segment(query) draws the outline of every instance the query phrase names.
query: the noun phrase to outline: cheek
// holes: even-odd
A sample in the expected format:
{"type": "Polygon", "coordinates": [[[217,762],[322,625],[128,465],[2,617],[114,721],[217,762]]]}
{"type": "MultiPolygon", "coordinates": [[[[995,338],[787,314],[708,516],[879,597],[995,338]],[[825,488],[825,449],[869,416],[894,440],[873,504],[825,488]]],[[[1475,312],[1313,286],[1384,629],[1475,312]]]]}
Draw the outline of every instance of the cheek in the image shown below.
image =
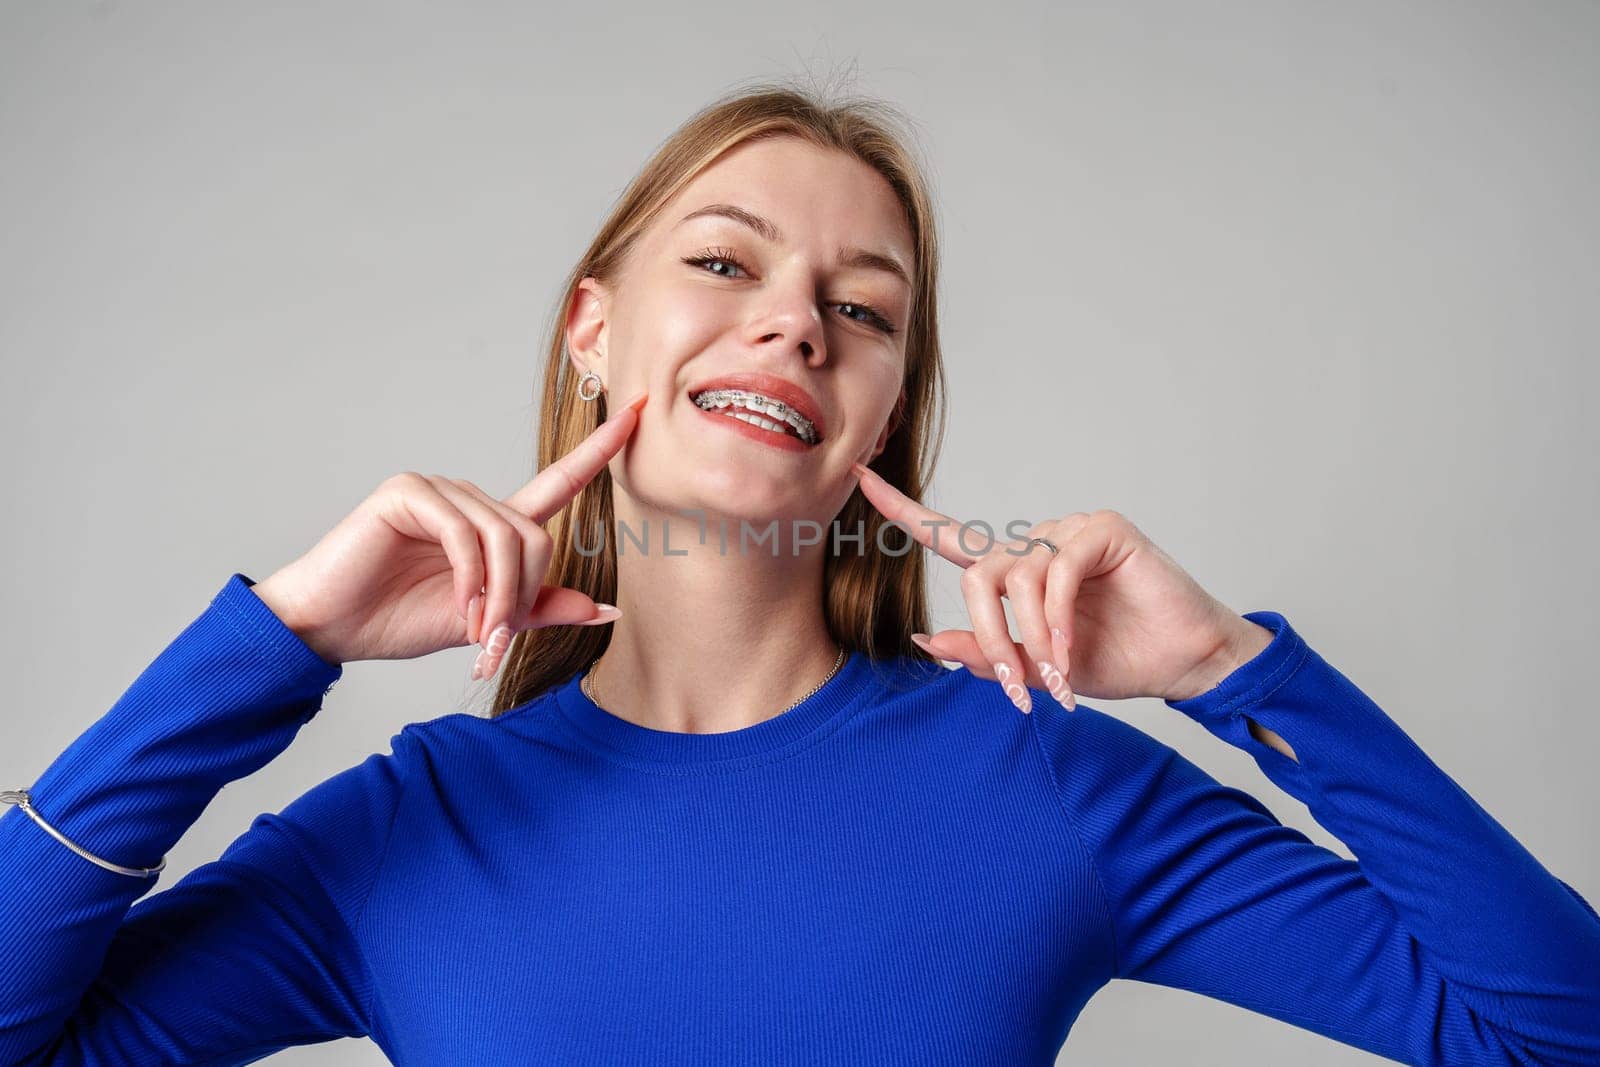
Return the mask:
{"type": "Polygon", "coordinates": [[[692,353],[737,322],[734,305],[727,294],[718,293],[705,286],[683,285],[663,285],[656,289],[650,299],[636,309],[632,333],[657,351],[682,355],[692,353]]]}
{"type": "Polygon", "coordinates": [[[846,421],[843,439],[849,441],[852,451],[873,444],[891,416],[902,383],[897,369],[885,367],[874,370],[873,374],[857,376],[851,383],[843,383],[847,398],[846,421]]]}
{"type": "Polygon", "coordinates": [[[869,385],[869,395],[875,398],[875,421],[880,424],[890,418],[902,392],[906,385],[903,362],[898,360],[886,360],[874,367],[875,373],[869,385]]]}

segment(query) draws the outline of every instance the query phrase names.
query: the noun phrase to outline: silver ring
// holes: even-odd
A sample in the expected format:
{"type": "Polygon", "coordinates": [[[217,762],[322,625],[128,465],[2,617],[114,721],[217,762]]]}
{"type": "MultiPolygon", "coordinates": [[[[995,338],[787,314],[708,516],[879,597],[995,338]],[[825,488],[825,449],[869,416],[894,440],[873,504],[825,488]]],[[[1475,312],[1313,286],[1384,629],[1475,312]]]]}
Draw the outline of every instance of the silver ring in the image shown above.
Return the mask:
{"type": "Polygon", "coordinates": [[[1035,543],[1044,545],[1047,548],[1054,554],[1058,554],[1059,550],[1057,546],[1045,538],[1037,537],[1028,538],[1028,543],[1030,546],[1035,543]]]}

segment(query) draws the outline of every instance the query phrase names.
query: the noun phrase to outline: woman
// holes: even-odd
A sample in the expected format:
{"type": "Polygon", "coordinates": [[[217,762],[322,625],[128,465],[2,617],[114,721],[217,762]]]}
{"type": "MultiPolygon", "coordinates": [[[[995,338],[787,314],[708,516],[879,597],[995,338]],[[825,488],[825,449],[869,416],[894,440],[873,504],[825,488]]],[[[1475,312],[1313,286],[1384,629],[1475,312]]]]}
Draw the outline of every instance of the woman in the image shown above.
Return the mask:
{"type": "Polygon", "coordinates": [[[833,109],[778,87],[726,97],[688,121],[647,163],[571,275],[546,366],[539,475],[503,501],[465,481],[407,473],[390,479],[310,551],[259,584],[235,573],[209,606],[0,821],[0,1061],[7,1063],[245,1063],[288,1045],[369,1034],[395,1063],[1050,1063],[1089,996],[1115,977],[1199,991],[1406,1063],[1600,1063],[1600,917],[1496,823],[1276,612],[1231,612],[1115,511],[1076,512],[995,539],[920,505],[942,391],[935,307],[937,252],[929,194],[886,109],[863,103],[833,109]],[[481,643],[474,675],[500,679],[492,717],[454,714],[407,726],[379,753],[254,822],[220,857],[134,907],[167,852],[223,784],[254,771],[285,749],[351,660],[404,658],[481,643]],[[1256,761],[1360,857],[1343,861],[1151,737],[1077,700],[1159,697],[1256,761]],[[921,545],[957,567],[973,628],[928,635],[921,545]],[[1000,598],[1012,601],[1021,640],[1009,634],[1000,598]]]}

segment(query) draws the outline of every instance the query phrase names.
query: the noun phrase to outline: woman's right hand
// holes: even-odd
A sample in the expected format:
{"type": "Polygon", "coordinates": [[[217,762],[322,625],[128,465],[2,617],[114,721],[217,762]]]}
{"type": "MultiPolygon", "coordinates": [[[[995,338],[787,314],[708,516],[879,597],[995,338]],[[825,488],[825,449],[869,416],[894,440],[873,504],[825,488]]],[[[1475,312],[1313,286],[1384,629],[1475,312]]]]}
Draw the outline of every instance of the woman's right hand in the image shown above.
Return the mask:
{"type": "Polygon", "coordinates": [[[643,393],[620,407],[575,448],[501,502],[468,481],[405,472],[388,479],[305,554],[254,586],[253,591],[327,663],[415,658],[446,648],[483,643],[474,678],[494,674],[514,632],[551,625],[598,624],[612,621],[620,614],[577,590],[542,585],[555,545],[542,525],[596,476],[629,439],[648,394],[643,393]]]}

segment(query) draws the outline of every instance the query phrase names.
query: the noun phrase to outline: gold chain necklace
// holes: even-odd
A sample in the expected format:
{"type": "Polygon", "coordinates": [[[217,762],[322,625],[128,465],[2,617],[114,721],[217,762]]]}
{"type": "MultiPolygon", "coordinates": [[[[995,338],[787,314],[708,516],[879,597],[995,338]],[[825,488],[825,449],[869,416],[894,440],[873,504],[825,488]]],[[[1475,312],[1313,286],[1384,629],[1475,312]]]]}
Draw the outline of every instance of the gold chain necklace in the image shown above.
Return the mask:
{"type": "MultiPolygon", "coordinates": [[[[837,673],[845,658],[845,649],[840,645],[836,661],[826,677],[804,695],[776,713],[775,717],[794,708],[814,695],[837,673]]],[[[602,707],[595,696],[593,686],[593,675],[599,660],[595,660],[580,682],[580,688],[597,707],[602,707]]]]}

